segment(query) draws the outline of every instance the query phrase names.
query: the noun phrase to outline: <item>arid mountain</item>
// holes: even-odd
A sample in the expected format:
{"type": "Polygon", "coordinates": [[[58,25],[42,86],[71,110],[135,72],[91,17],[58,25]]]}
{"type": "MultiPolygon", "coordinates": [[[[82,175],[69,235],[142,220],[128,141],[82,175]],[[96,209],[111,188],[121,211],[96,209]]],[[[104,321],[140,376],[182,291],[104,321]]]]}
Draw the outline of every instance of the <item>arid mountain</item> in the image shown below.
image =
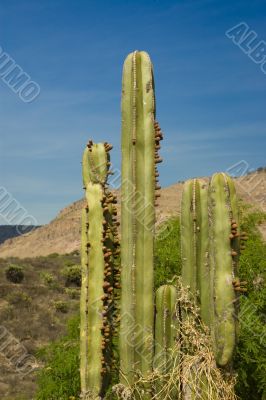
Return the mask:
{"type": "Polygon", "coordinates": [[[0,244],[1,244],[7,240],[21,235],[29,232],[36,228],[38,228],[37,226],[23,225],[0,225],[0,244]]]}
{"type": "MultiPolygon", "coordinates": [[[[32,232],[19,237],[6,240],[0,247],[0,257],[2,258],[14,256],[23,258],[26,257],[44,256],[53,253],[65,254],[80,248],[80,219],[81,209],[84,203],[80,200],[63,209],[54,220],[32,232]]],[[[252,173],[236,179],[236,186],[239,197],[254,207],[266,212],[266,172],[264,170],[252,173]]],[[[180,211],[180,202],[183,183],[177,183],[161,190],[161,196],[159,199],[159,205],[157,209],[157,218],[158,224],[165,219],[171,216],[178,215],[180,211]]],[[[259,227],[266,239],[266,226],[259,227]]],[[[116,192],[119,201],[119,192],[116,192]]]]}

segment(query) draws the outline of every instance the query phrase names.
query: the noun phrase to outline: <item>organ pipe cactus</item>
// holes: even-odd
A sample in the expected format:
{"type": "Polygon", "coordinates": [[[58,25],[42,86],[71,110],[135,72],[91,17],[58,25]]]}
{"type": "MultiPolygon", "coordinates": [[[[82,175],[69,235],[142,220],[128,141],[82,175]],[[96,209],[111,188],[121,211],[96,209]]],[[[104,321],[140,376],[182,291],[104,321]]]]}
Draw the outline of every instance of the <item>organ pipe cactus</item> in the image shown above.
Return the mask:
{"type": "Polygon", "coordinates": [[[202,320],[210,329],[212,333],[217,365],[226,366],[231,360],[236,341],[237,326],[236,322],[237,306],[237,292],[246,290],[237,278],[237,266],[239,255],[240,236],[236,194],[232,179],[223,173],[213,175],[210,186],[202,180],[193,179],[186,182],[183,189],[181,208],[181,236],[182,258],[182,280],[184,285],[189,287],[198,303],[202,320]]]}
{"type": "Polygon", "coordinates": [[[123,70],[122,93],[122,180],[121,193],[122,197],[121,212],[121,277],[122,281],[121,306],[120,353],[121,382],[127,385],[133,384],[137,371],[144,377],[152,371],[153,351],[153,340],[154,300],[153,296],[154,244],[155,205],[157,195],[155,189],[160,187],[156,185],[158,174],[155,164],[161,162],[158,152],[162,135],[159,127],[155,120],[155,103],[153,69],[148,53],[135,51],[126,58],[123,70]]]}
{"type": "MultiPolygon", "coordinates": [[[[156,291],[156,305],[155,328],[155,347],[154,368],[160,375],[165,376],[174,368],[175,368],[179,362],[178,344],[179,340],[179,305],[177,299],[177,288],[172,285],[163,285],[156,291]]],[[[161,393],[161,398],[164,400],[164,393],[161,392],[163,385],[167,382],[159,382],[156,386],[156,393],[161,393]]],[[[171,394],[175,398],[177,395],[177,387],[173,386],[171,394]]]]}
{"type": "Polygon", "coordinates": [[[80,308],[81,312],[80,335],[80,360],[81,394],[84,399],[93,399],[103,395],[111,379],[112,359],[113,355],[112,348],[112,341],[116,331],[116,298],[119,287],[119,273],[116,261],[119,252],[116,223],[115,197],[108,191],[106,182],[110,163],[108,153],[111,148],[110,144],[93,144],[91,140],[83,153],[83,182],[85,190],[86,205],[82,212],[82,243],[81,247],[82,281],[80,308]]]}
{"type": "Polygon", "coordinates": [[[239,218],[237,208],[235,188],[232,179],[224,173],[218,173],[213,175],[210,183],[209,194],[209,214],[210,236],[210,261],[211,283],[212,310],[211,317],[211,326],[213,337],[216,361],[219,366],[225,366],[231,361],[236,343],[237,324],[236,323],[237,301],[237,291],[242,289],[237,278],[237,265],[239,254],[239,243],[240,239],[239,230],[239,218]]]}

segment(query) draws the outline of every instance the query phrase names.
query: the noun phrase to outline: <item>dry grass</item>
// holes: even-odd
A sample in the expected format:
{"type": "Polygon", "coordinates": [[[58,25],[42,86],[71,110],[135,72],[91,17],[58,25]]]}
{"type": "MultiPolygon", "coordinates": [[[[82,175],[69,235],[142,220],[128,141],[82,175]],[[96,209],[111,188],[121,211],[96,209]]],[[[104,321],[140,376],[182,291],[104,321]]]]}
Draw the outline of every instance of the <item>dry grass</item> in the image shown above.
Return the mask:
{"type": "Polygon", "coordinates": [[[150,388],[151,400],[180,400],[194,399],[201,400],[236,400],[237,398],[234,392],[235,378],[232,374],[226,373],[217,368],[212,350],[212,342],[208,328],[202,325],[199,318],[199,311],[187,290],[185,290],[178,281],[178,289],[179,297],[177,305],[178,309],[182,303],[182,309],[180,313],[182,321],[180,319],[181,329],[177,338],[175,348],[171,350],[171,362],[172,366],[169,372],[163,374],[162,371],[167,370],[163,364],[161,369],[154,370],[148,377],[139,377],[133,387],[127,387],[120,384],[114,386],[113,391],[119,399],[124,400],[132,399],[132,400],[145,398],[145,387],[150,388]]]}

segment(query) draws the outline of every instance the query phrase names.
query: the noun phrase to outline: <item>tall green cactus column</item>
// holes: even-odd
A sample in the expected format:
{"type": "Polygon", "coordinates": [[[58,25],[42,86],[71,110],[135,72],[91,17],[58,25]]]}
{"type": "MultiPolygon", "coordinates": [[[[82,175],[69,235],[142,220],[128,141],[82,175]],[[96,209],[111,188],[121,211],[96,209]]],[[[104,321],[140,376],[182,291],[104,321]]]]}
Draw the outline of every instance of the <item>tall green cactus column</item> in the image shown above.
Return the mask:
{"type": "Polygon", "coordinates": [[[234,286],[237,273],[237,265],[239,254],[239,234],[237,230],[239,224],[235,190],[232,179],[224,173],[218,173],[213,175],[210,185],[209,202],[210,245],[210,264],[212,287],[213,308],[211,324],[212,329],[216,361],[219,366],[225,366],[229,364],[232,358],[236,342],[236,336],[237,326],[236,322],[237,302],[237,295],[234,286]]]}
{"type": "Polygon", "coordinates": [[[210,278],[209,255],[209,238],[208,215],[208,183],[201,179],[193,179],[185,182],[182,195],[181,212],[181,239],[182,261],[182,281],[184,286],[188,286],[193,296],[199,305],[201,318],[205,325],[210,326],[210,303],[211,299],[210,292],[210,278]]]}
{"type": "Polygon", "coordinates": [[[158,174],[155,165],[161,161],[158,152],[162,135],[159,127],[155,120],[155,100],[152,64],[147,53],[135,51],[126,58],[123,70],[122,95],[122,194],[121,217],[121,274],[122,282],[121,307],[120,353],[121,382],[127,385],[133,385],[137,371],[144,377],[152,371],[153,349],[154,298],[153,289],[153,274],[154,264],[153,259],[154,247],[155,201],[157,196],[155,191],[158,174]]]}
{"type": "Polygon", "coordinates": [[[110,162],[108,153],[111,148],[110,144],[94,144],[90,141],[84,152],[83,159],[83,181],[87,206],[82,210],[82,244],[81,248],[82,278],[80,309],[81,313],[80,334],[80,360],[81,394],[83,399],[95,399],[103,396],[111,380],[112,357],[112,340],[115,328],[114,319],[115,307],[114,293],[119,285],[117,272],[113,265],[118,254],[117,243],[117,233],[115,217],[114,198],[108,191],[106,184],[110,162]]]}
{"type": "Polygon", "coordinates": [[[209,236],[208,213],[208,194],[209,182],[207,182],[202,179],[198,179],[199,188],[200,216],[200,220],[198,226],[199,235],[198,256],[197,279],[197,286],[199,298],[200,315],[203,322],[206,326],[210,327],[210,306],[211,302],[210,289],[210,277],[209,254],[209,236]]]}
{"type": "MultiPolygon", "coordinates": [[[[177,298],[177,288],[172,285],[164,285],[159,287],[156,293],[156,305],[155,328],[155,347],[154,368],[160,376],[166,376],[174,369],[176,369],[179,362],[179,357],[178,344],[180,331],[179,320],[179,306],[177,298]]],[[[164,386],[167,382],[159,378],[159,380],[156,384],[156,391],[157,397],[163,400],[166,398],[166,394],[164,390],[164,386]]],[[[167,393],[167,398],[177,398],[179,382],[173,382],[170,393],[167,393]]]]}
{"type": "MultiPolygon", "coordinates": [[[[203,180],[197,179],[192,179],[185,182],[182,194],[181,207],[181,244],[182,266],[182,283],[184,287],[189,288],[189,298],[192,298],[192,305],[195,300],[200,307],[200,311],[201,317],[205,324],[209,324],[210,292],[210,278],[208,262],[208,211],[207,202],[208,186],[203,180]]],[[[182,373],[181,384],[182,396],[185,400],[197,398],[197,390],[201,391],[206,377],[201,376],[202,383],[196,386],[197,376],[197,368],[196,364],[184,378],[183,364],[180,368],[182,373]]],[[[195,324],[195,315],[188,311],[185,304],[181,304],[182,320],[182,325],[191,324],[195,324]]],[[[182,344],[182,352],[189,354],[191,343],[183,337],[182,344]]],[[[204,400],[205,391],[203,389],[202,394],[204,400]]]]}
{"type": "Polygon", "coordinates": [[[189,287],[192,295],[196,296],[198,285],[197,279],[198,271],[199,256],[200,244],[199,237],[201,233],[200,230],[201,217],[200,194],[200,185],[198,179],[192,179],[185,182],[182,194],[181,207],[181,244],[182,266],[182,282],[185,287],[189,287]]]}

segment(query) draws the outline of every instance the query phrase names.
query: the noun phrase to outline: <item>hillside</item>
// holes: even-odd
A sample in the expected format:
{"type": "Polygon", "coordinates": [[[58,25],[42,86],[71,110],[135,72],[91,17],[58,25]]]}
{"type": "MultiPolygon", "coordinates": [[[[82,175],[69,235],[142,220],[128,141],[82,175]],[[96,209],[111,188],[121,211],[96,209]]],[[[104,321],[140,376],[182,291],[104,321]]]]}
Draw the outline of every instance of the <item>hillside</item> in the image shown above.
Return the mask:
{"type": "MultiPolygon", "coordinates": [[[[0,257],[4,258],[13,256],[22,258],[27,257],[44,256],[53,253],[63,254],[72,252],[80,247],[80,219],[81,209],[84,203],[80,200],[63,209],[53,221],[28,234],[7,240],[0,247],[0,257]]],[[[236,186],[239,197],[249,204],[256,208],[266,211],[266,172],[264,171],[255,172],[236,179],[236,186]]],[[[183,183],[177,183],[161,190],[161,196],[159,199],[159,205],[157,209],[157,219],[158,223],[164,219],[172,215],[178,215],[180,211],[180,202],[183,183]]],[[[265,239],[266,237],[266,226],[259,227],[265,239]]],[[[119,192],[115,191],[117,195],[119,201],[119,192]]],[[[119,204],[118,206],[118,213],[120,213],[119,204]]]]}
{"type": "Polygon", "coordinates": [[[64,256],[41,257],[32,259],[18,259],[6,260],[0,259],[0,383],[0,398],[7,400],[28,400],[32,399],[36,390],[36,376],[33,370],[42,366],[35,356],[39,349],[62,336],[66,329],[66,322],[72,315],[76,315],[79,309],[79,285],[67,282],[64,273],[66,269],[70,270],[72,265],[80,264],[80,257],[76,254],[71,254],[64,256]],[[24,279],[21,284],[11,282],[6,279],[5,270],[11,262],[22,267],[24,272],[24,279]]]}
{"type": "Polygon", "coordinates": [[[33,229],[39,228],[37,227],[39,226],[21,225],[0,225],[0,244],[1,244],[7,240],[21,235],[29,232],[33,229]]]}

